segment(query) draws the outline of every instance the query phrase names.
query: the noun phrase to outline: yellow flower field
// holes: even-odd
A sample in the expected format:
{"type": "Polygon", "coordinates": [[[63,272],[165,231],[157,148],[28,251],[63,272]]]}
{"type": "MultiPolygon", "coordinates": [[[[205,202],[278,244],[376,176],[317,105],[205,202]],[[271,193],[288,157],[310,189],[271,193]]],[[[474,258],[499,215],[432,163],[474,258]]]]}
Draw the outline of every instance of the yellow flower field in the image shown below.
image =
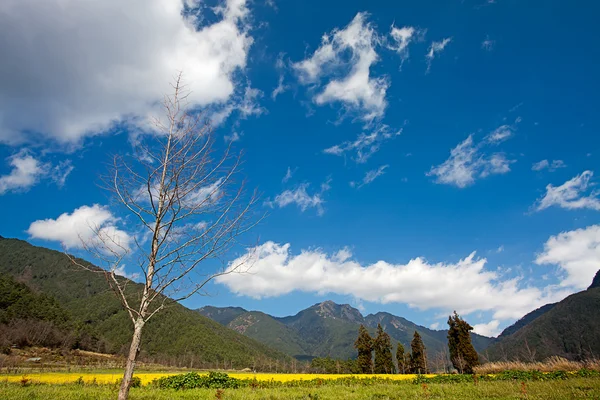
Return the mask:
{"type": "MultiPolygon", "coordinates": [[[[122,372],[118,371],[111,371],[109,372],[54,372],[42,373],[20,374],[0,375],[0,381],[5,382],[20,382],[24,378],[33,383],[62,384],[67,383],[73,383],[80,378],[86,383],[111,384],[122,378],[122,372]]],[[[398,374],[391,375],[341,374],[285,374],[263,373],[238,373],[234,372],[227,375],[239,379],[255,379],[263,381],[268,381],[272,380],[282,382],[297,380],[328,379],[333,379],[349,377],[362,378],[369,378],[374,377],[391,379],[396,380],[406,380],[415,378],[416,375],[408,374],[404,375],[398,374]]],[[[176,375],[183,372],[140,372],[133,375],[141,379],[143,385],[149,384],[152,380],[166,376],[176,375]]],[[[435,375],[425,375],[432,378],[435,375]]]]}

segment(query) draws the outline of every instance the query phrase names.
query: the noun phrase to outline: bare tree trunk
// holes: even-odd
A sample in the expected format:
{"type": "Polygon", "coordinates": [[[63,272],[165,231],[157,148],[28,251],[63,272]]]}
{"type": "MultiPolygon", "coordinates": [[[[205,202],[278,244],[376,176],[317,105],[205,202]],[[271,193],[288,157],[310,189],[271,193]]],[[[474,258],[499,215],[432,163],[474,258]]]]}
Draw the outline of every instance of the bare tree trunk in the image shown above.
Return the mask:
{"type": "Polygon", "coordinates": [[[135,324],[132,339],[123,377],[118,396],[118,400],[127,400],[133,375],[137,357],[140,349],[142,330],[145,323],[142,318],[138,318],[135,324]]]}

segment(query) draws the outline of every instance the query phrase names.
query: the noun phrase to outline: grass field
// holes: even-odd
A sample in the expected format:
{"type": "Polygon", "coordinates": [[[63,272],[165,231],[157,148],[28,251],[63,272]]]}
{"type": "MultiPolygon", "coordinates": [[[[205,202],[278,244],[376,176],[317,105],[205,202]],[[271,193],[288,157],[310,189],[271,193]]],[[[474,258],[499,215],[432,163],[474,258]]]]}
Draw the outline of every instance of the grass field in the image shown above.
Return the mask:
{"type": "MultiPolygon", "coordinates": [[[[187,400],[198,399],[267,400],[294,399],[298,400],[361,399],[381,400],[390,399],[455,399],[459,400],[482,399],[534,399],[547,400],[580,399],[600,399],[600,378],[575,378],[561,381],[529,382],[509,381],[493,382],[419,385],[406,381],[400,384],[381,384],[370,386],[326,386],[315,388],[229,389],[221,391],[213,389],[197,389],[176,391],[168,389],[157,389],[150,387],[132,388],[130,398],[134,400],[187,400]]],[[[20,386],[19,384],[2,382],[0,386],[0,398],[8,400],[42,400],[50,399],[73,400],[100,400],[116,398],[117,388],[111,385],[77,385],[71,384],[35,385],[20,386]]]]}

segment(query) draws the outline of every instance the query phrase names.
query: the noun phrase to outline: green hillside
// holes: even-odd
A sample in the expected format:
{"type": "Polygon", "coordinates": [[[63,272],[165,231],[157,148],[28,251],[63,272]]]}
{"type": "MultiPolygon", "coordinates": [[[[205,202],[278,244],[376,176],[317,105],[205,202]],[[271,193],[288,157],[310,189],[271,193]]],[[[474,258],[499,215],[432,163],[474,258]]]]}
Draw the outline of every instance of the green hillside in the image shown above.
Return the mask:
{"type": "Polygon", "coordinates": [[[499,338],[486,352],[491,360],[517,359],[526,361],[535,360],[542,360],[550,356],[560,356],[570,359],[578,360],[597,357],[600,352],[600,292],[600,286],[591,285],[589,289],[572,295],[556,304],[544,313],[531,320],[513,333],[499,338]]]}
{"type": "MultiPolygon", "coordinates": [[[[131,323],[117,298],[109,288],[102,274],[82,270],[73,265],[63,253],[31,245],[24,241],[13,239],[0,239],[0,271],[25,284],[35,292],[55,299],[62,309],[66,310],[81,329],[97,333],[101,337],[97,342],[98,348],[92,350],[113,353],[124,353],[128,348],[132,330],[131,323]]],[[[144,332],[141,355],[144,360],[181,365],[213,365],[224,362],[239,368],[257,365],[270,359],[288,359],[286,355],[267,346],[235,332],[176,303],[150,320],[144,332]]]]}
{"type": "Polygon", "coordinates": [[[270,347],[301,359],[303,355],[306,355],[308,346],[302,338],[296,331],[269,315],[258,311],[252,311],[240,315],[229,323],[227,326],[239,333],[248,336],[265,344],[270,347]]]}

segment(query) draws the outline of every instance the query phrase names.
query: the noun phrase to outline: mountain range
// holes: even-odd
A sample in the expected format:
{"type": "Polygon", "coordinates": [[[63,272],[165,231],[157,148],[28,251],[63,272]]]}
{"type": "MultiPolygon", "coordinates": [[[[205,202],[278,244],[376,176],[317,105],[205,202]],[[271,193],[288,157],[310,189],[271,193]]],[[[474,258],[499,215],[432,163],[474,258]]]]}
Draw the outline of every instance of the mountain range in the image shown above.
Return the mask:
{"type": "MultiPolygon", "coordinates": [[[[360,324],[365,325],[373,336],[379,323],[391,337],[395,347],[400,342],[409,350],[414,331],[419,331],[431,359],[447,351],[446,331],[428,329],[402,317],[383,312],[363,316],[355,307],[324,301],[290,316],[275,317],[259,311],[251,311],[238,307],[204,307],[198,310],[191,310],[177,303],[158,315],[147,324],[142,341],[142,360],[168,364],[211,368],[225,364],[235,367],[270,365],[274,362],[287,363],[294,358],[304,360],[326,356],[345,359],[357,356],[353,346],[360,324]]],[[[131,323],[117,298],[108,287],[103,274],[76,268],[64,253],[32,245],[21,240],[0,237],[0,349],[10,348],[10,342],[17,337],[35,337],[43,331],[49,346],[66,346],[116,354],[126,352],[131,336],[131,323]]],[[[521,359],[526,361],[541,360],[550,356],[561,356],[571,359],[597,358],[600,351],[600,270],[588,289],[572,295],[557,303],[546,305],[529,313],[505,330],[495,339],[473,334],[471,338],[476,350],[487,360],[521,359]]],[[[130,287],[135,288],[138,283],[130,282],[130,287]]]]}
{"type": "MultiPolygon", "coordinates": [[[[392,337],[395,346],[399,342],[408,350],[415,331],[419,332],[430,355],[447,350],[447,330],[433,330],[416,324],[404,318],[384,312],[363,316],[360,311],[347,304],[339,305],[330,300],[314,305],[292,316],[276,317],[257,311],[250,311],[237,307],[227,307],[221,308],[209,306],[201,308],[198,312],[240,333],[257,340],[273,348],[294,356],[299,359],[310,359],[315,357],[352,358],[356,356],[356,351],[353,346],[360,324],[364,325],[374,335],[378,324],[392,337]]],[[[471,334],[472,340],[476,349],[481,352],[494,340],[477,334],[471,334]]]]}

